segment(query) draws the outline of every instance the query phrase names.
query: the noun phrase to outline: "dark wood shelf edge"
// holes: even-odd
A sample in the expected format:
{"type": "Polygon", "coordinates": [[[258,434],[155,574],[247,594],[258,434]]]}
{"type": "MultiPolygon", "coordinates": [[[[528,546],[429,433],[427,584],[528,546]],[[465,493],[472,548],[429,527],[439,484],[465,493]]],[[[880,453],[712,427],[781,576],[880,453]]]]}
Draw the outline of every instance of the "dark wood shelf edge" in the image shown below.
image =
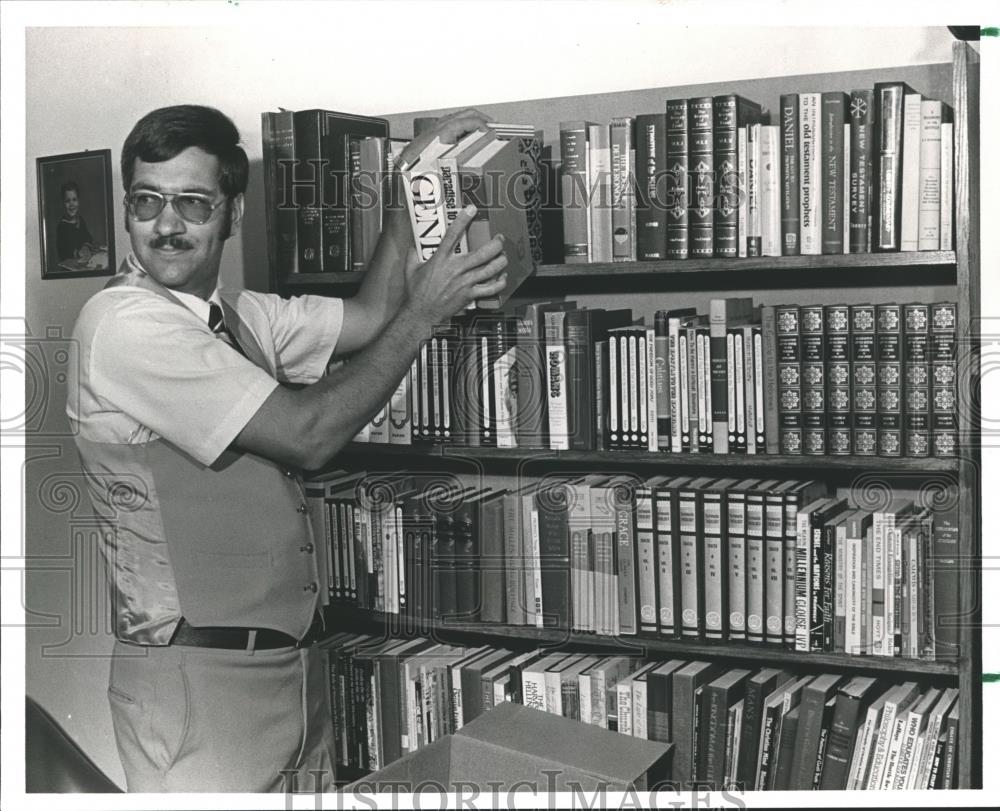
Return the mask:
{"type": "MultiPolygon", "coordinates": [[[[553,278],[582,278],[627,275],[652,275],[733,272],[776,271],[820,271],[840,269],[859,269],[872,270],[906,268],[956,268],[956,255],[955,251],[926,251],[920,252],[774,257],[723,259],[719,258],[609,263],[551,264],[540,265],[532,278],[540,279],[553,278]]],[[[285,286],[350,285],[359,283],[363,276],[363,271],[350,272],[289,274],[282,282],[285,286]]]]}
{"type": "Polygon", "coordinates": [[[481,623],[436,622],[428,626],[414,622],[404,617],[333,605],[331,609],[337,630],[361,631],[366,628],[388,632],[391,636],[444,634],[469,637],[478,644],[516,640],[522,646],[525,642],[572,646],[574,650],[585,649],[648,657],[650,654],[792,665],[807,668],[831,668],[856,672],[873,672],[907,674],[937,678],[958,678],[960,663],[953,661],[932,661],[870,656],[862,657],[828,653],[802,653],[775,646],[660,639],[643,635],[613,638],[556,629],[481,623]]]}
{"type": "Polygon", "coordinates": [[[959,460],[955,458],[896,458],[892,457],[830,456],[680,454],[626,451],[575,451],[535,449],[504,449],[447,445],[403,445],[376,443],[351,443],[339,453],[356,457],[360,455],[394,458],[434,458],[459,460],[466,458],[511,463],[531,461],[607,464],[628,464],[699,468],[720,467],[751,470],[765,467],[797,469],[816,468],[827,470],[861,470],[937,472],[953,472],[959,470],[959,460]]]}

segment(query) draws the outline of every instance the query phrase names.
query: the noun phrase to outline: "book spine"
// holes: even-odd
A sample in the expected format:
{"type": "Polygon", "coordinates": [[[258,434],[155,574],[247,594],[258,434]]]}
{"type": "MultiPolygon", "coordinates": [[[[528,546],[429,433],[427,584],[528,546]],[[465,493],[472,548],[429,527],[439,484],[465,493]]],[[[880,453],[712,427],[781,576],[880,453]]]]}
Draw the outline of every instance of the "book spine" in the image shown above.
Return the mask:
{"type": "Polygon", "coordinates": [[[713,101],[713,157],[715,176],[714,185],[713,240],[715,257],[734,257],[738,256],[737,237],[737,218],[739,187],[737,163],[737,97],[733,95],[716,96],[713,101]]]}
{"type": "Polygon", "coordinates": [[[589,168],[588,187],[590,204],[591,254],[589,259],[593,262],[612,262],[612,227],[610,138],[608,125],[592,124],[589,127],[589,168]]]}
{"type": "Polygon", "coordinates": [[[844,92],[828,92],[821,95],[821,113],[822,207],[822,226],[821,249],[823,254],[844,254],[843,232],[844,228],[845,202],[843,195],[844,177],[848,169],[843,163],[844,149],[844,123],[847,119],[848,99],[844,92]]]}
{"type": "Polygon", "coordinates": [[[825,308],[825,341],[827,425],[828,450],[831,455],[848,455],[852,454],[851,371],[851,357],[850,313],[848,305],[830,305],[825,308]]]}
{"type": "Polygon", "coordinates": [[[739,194],[737,214],[737,255],[741,258],[747,257],[748,218],[749,214],[748,203],[748,126],[739,126],[737,130],[737,157],[739,194]]]}
{"type": "Polygon", "coordinates": [[[757,435],[756,431],[757,411],[757,404],[755,386],[754,335],[752,326],[747,325],[742,328],[742,338],[744,362],[743,369],[745,428],[746,454],[757,454],[757,435]]]}
{"type": "Polygon", "coordinates": [[[703,549],[699,544],[699,531],[701,527],[697,506],[697,490],[682,490],[678,499],[681,609],[681,637],[686,638],[702,638],[704,630],[704,597],[702,589],[703,549]]]}
{"type": "Polygon", "coordinates": [[[297,265],[299,272],[319,273],[323,271],[323,230],[322,225],[323,183],[326,165],[322,151],[323,137],[323,118],[319,110],[300,111],[294,115],[295,159],[295,209],[297,217],[297,265]]]}
{"type": "Polygon", "coordinates": [[[431,258],[439,245],[447,228],[447,218],[444,208],[444,200],[440,175],[435,165],[418,164],[402,171],[404,193],[411,222],[417,254],[421,262],[426,262],[431,258]]]}
{"type": "Polygon", "coordinates": [[[826,429],[826,411],[825,336],[823,313],[823,306],[803,306],[800,311],[802,340],[801,344],[802,358],[801,372],[802,378],[803,439],[803,452],[807,455],[823,455],[827,452],[826,429]]]}
{"type": "Polygon", "coordinates": [[[403,375],[392,396],[389,408],[389,442],[393,444],[408,445],[412,443],[411,409],[411,377],[408,373],[403,375]]]}
{"type": "MultiPolygon", "coordinates": [[[[494,410],[496,415],[496,432],[497,448],[517,448],[515,429],[516,411],[515,401],[516,391],[512,385],[512,377],[516,372],[516,336],[512,318],[501,317],[496,320],[497,355],[493,365],[494,410]]],[[[442,374],[443,400],[447,404],[448,374],[442,374]]],[[[592,425],[592,419],[588,424],[592,425]]]]}
{"type": "Polygon", "coordinates": [[[686,399],[688,410],[688,416],[687,435],[689,439],[688,450],[693,453],[701,452],[702,448],[699,440],[699,404],[698,397],[699,393],[700,369],[698,361],[699,333],[699,327],[689,325],[686,329],[686,348],[687,354],[686,377],[687,386],[686,393],[686,399]]]}
{"type": "Polygon", "coordinates": [[[777,374],[779,448],[782,454],[798,455],[803,453],[802,376],[802,353],[799,306],[780,306],[775,308],[775,322],[777,374]]]}
{"type": "Polygon", "coordinates": [[[657,629],[657,580],[658,566],[655,558],[653,505],[651,489],[647,486],[640,486],[636,491],[635,499],[636,555],[638,565],[637,572],[638,588],[637,601],[639,608],[639,631],[655,633],[657,629]]]}
{"type": "Polygon", "coordinates": [[[562,198],[563,234],[563,260],[566,264],[589,262],[589,195],[587,165],[588,133],[586,122],[576,121],[560,124],[560,178],[562,198]]]}
{"type": "Polygon", "coordinates": [[[617,634],[634,635],[638,630],[637,603],[637,547],[638,541],[636,528],[637,524],[636,506],[633,496],[626,490],[619,490],[614,498],[615,508],[615,535],[608,539],[610,547],[613,542],[617,542],[617,548],[612,561],[612,567],[617,569],[617,584],[609,599],[614,600],[617,592],[617,634]]]}
{"type": "Polygon", "coordinates": [[[811,648],[810,619],[810,611],[813,600],[812,577],[812,535],[810,513],[799,512],[796,519],[797,525],[796,551],[795,632],[795,650],[801,652],[809,652],[811,648]]]}
{"type": "Polygon", "coordinates": [[[851,360],[852,410],[852,441],[854,454],[862,456],[873,456],[877,454],[877,361],[876,338],[876,312],[873,304],[850,305],[851,360]]]}
{"type": "Polygon", "coordinates": [[[956,327],[957,319],[957,308],[954,302],[935,303],[931,307],[931,377],[932,393],[931,429],[934,457],[950,457],[956,455],[958,443],[957,402],[957,379],[956,368],[958,347],[956,327]]]}
{"type": "Polygon", "coordinates": [[[784,497],[782,493],[765,493],[764,535],[765,575],[764,593],[765,597],[765,608],[764,639],[767,644],[782,645],[785,618],[784,599],[785,586],[784,581],[785,562],[784,547],[785,526],[784,521],[784,497]]]}
{"type": "Polygon", "coordinates": [[[667,257],[673,259],[686,259],[689,255],[688,179],[689,163],[688,106],[686,98],[666,101],[666,181],[668,185],[666,230],[667,257]]]}
{"type": "Polygon", "coordinates": [[[800,250],[803,255],[817,255],[821,253],[821,204],[820,195],[822,170],[820,162],[821,122],[820,107],[821,93],[801,93],[799,97],[800,193],[800,250]]]}
{"type": "MultiPolygon", "coordinates": [[[[655,330],[651,328],[646,328],[640,338],[641,365],[643,377],[643,387],[645,408],[642,419],[644,438],[644,445],[643,450],[655,453],[658,449],[658,432],[656,386],[656,371],[655,330]]],[[[705,378],[707,381],[707,349],[708,337],[706,328],[704,338],[705,378]]],[[[706,425],[710,424],[710,417],[706,416],[706,425]]]]}
{"type": "Polygon", "coordinates": [[[750,643],[763,643],[765,638],[764,626],[766,610],[765,595],[765,583],[766,571],[764,529],[764,493],[751,491],[746,496],[746,548],[747,638],[750,643]]]}
{"type": "Polygon", "coordinates": [[[721,640],[725,638],[728,624],[728,596],[725,573],[728,562],[724,516],[725,508],[725,493],[720,491],[704,492],[702,505],[704,550],[705,639],[721,640]]]}
{"type": "Polygon", "coordinates": [[[823,574],[824,570],[824,541],[825,531],[819,517],[813,513],[810,534],[810,571],[811,595],[809,610],[809,617],[810,651],[824,651],[824,628],[825,606],[824,602],[825,594],[823,574]]]}
{"type": "Polygon", "coordinates": [[[900,304],[881,304],[876,306],[876,349],[877,397],[878,455],[889,457],[901,456],[903,447],[902,434],[903,377],[902,362],[902,316],[900,304]]]}
{"type": "Polygon", "coordinates": [[[781,198],[780,163],[781,156],[780,131],[779,126],[761,126],[761,162],[758,174],[760,179],[761,228],[762,236],[761,252],[763,256],[781,257],[782,253],[782,242],[781,227],[782,223],[781,198]]]}
{"type": "Polygon", "coordinates": [[[567,374],[566,340],[564,331],[565,313],[561,311],[545,313],[545,342],[549,432],[549,448],[556,450],[568,450],[570,431],[568,407],[567,374]]]}
{"type": "Polygon", "coordinates": [[[667,214],[669,203],[663,199],[667,156],[667,114],[649,114],[636,116],[636,237],[637,259],[642,260],[661,260],[667,258],[667,214]]]}
{"type": "Polygon", "coordinates": [[[683,411],[681,403],[682,355],[680,319],[676,318],[668,318],[668,357],[670,412],[670,451],[679,454],[683,449],[681,422],[683,415],[683,411]]]}
{"type": "Polygon", "coordinates": [[[758,257],[762,255],[761,204],[761,165],[762,161],[761,124],[749,124],[747,128],[747,182],[746,186],[747,204],[747,257],[758,257]]]}
{"type": "Polygon", "coordinates": [[[654,318],[655,374],[655,386],[657,430],[657,449],[662,452],[670,452],[671,440],[670,396],[670,376],[668,318],[663,310],[656,312],[654,318]]]}
{"type": "Polygon", "coordinates": [[[612,261],[633,261],[637,260],[635,198],[634,187],[635,178],[633,133],[634,122],[631,117],[612,118],[610,125],[611,179],[612,261]]]}
{"type": "Polygon", "coordinates": [[[713,100],[710,96],[688,99],[689,129],[689,165],[690,183],[692,192],[689,211],[689,247],[691,256],[712,257],[714,250],[713,240],[715,173],[713,150],[713,100]]]}
{"type": "Polygon", "coordinates": [[[554,504],[558,499],[553,495],[537,498],[536,509],[538,514],[540,583],[544,611],[541,624],[536,617],[536,625],[566,629],[570,628],[571,608],[568,572],[570,568],[569,538],[566,512],[554,504]]]}
{"type": "Polygon", "coordinates": [[[931,448],[930,419],[931,397],[931,384],[930,307],[925,304],[908,304],[903,307],[903,377],[905,389],[904,422],[905,456],[925,457],[930,455],[931,448]]]}
{"type": "Polygon", "coordinates": [[[832,650],[836,652],[846,652],[846,594],[848,586],[847,557],[847,543],[846,524],[841,523],[837,526],[834,539],[833,554],[833,571],[834,609],[832,650]]]}
{"type": "Polygon", "coordinates": [[[708,326],[699,326],[695,331],[697,406],[697,437],[698,451],[702,453],[713,453],[713,412],[710,347],[710,331],[708,326]]]}
{"type": "Polygon", "coordinates": [[[917,251],[919,242],[919,231],[921,126],[922,122],[921,112],[922,100],[920,94],[908,93],[904,95],[903,112],[903,139],[901,192],[900,251],[917,251]]]}
{"type": "Polygon", "coordinates": [[[680,614],[679,607],[679,563],[678,548],[675,543],[674,522],[674,513],[671,493],[667,490],[658,488],[653,491],[656,558],[657,558],[658,626],[660,636],[672,638],[678,635],[679,629],[677,622],[680,614]]]}
{"type": "Polygon", "coordinates": [[[876,214],[873,218],[878,224],[873,233],[873,248],[879,251],[898,251],[900,247],[900,221],[901,209],[900,196],[902,176],[903,88],[900,84],[875,88],[876,111],[875,124],[878,134],[878,171],[875,180],[879,194],[873,201],[878,204],[876,214]]]}
{"type": "Polygon", "coordinates": [[[783,256],[800,255],[800,232],[801,224],[799,167],[800,161],[799,128],[799,94],[782,94],[779,101],[781,126],[781,248],[783,256]]]}
{"type": "Polygon", "coordinates": [[[850,165],[850,253],[864,253],[871,250],[871,226],[873,206],[872,194],[873,142],[875,105],[874,94],[871,90],[855,90],[851,92],[850,112],[851,118],[850,165]]]}
{"type": "Polygon", "coordinates": [[[764,421],[764,451],[768,454],[776,454],[781,452],[779,440],[779,379],[776,313],[775,306],[763,305],[761,309],[761,325],[760,330],[762,353],[762,366],[763,376],[762,389],[764,401],[763,409],[764,421]]]}
{"type": "Polygon", "coordinates": [[[726,344],[727,356],[727,367],[728,453],[746,454],[747,450],[746,394],[745,381],[746,377],[744,339],[742,327],[727,328],[726,344]]]}
{"type": "Polygon", "coordinates": [[[730,491],[728,495],[727,508],[728,564],[727,571],[728,605],[729,609],[728,622],[728,639],[736,641],[746,640],[747,585],[746,570],[746,497],[744,492],[730,491]]]}
{"type": "Polygon", "coordinates": [[[712,299],[710,303],[709,324],[710,384],[711,399],[712,451],[718,454],[729,452],[730,421],[735,418],[735,410],[731,416],[729,410],[729,393],[731,389],[729,383],[730,370],[727,343],[726,299],[712,299]]]}
{"type": "Polygon", "coordinates": [[[269,257],[280,279],[297,271],[297,218],[294,199],[295,138],[293,113],[288,111],[272,113],[262,113],[262,131],[266,210],[269,236],[269,257]]]}
{"type": "Polygon", "coordinates": [[[941,241],[940,230],[941,226],[942,178],[941,146],[942,102],[938,100],[922,100],[921,105],[921,120],[918,191],[918,250],[939,250],[941,241]]]}
{"type": "Polygon", "coordinates": [[[767,410],[770,406],[768,388],[769,382],[767,378],[769,374],[773,375],[775,370],[768,371],[768,356],[765,347],[763,326],[754,324],[749,329],[749,334],[753,360],[752,376],[754,411],[751,436],[751,443],[754,449],[752,452],[758,455],[770,452],[768,445],[769,424],[767,410]]]}
{"type": "Polygon", "coordinates": [[[953,133],[954,125],[950,122],[942,122],[941,129],[941,151],[940,160],[941,172],[940,241],[939,248],[943,251],[949,251],[953,249],[954,168],[953,161],[954,150],[953,143],[953,133]]]}

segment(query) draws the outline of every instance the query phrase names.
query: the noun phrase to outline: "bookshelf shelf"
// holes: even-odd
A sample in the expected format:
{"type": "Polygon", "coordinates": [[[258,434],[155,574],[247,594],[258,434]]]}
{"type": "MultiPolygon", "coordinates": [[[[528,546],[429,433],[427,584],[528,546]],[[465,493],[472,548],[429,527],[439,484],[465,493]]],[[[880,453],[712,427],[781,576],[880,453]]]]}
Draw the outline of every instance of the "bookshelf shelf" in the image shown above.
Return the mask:
{"type": "MultiPolygon", "coordinates": [[[[704,259],[578,264],[541,264],[525,285],[551,280],[573,281],[613,277],[647,277],[707,275],[723,273],[741,277],[747,274],[758,275],[760,281],[771,283],[774,272],[790,273],[790,281],[799,281],[799,274],[821,272],[823,285],[837,284],[836,277],[827,275],[826,271],[862,271],[876,283],[883,284],[896,270],[907,269],[943,275],[954,284],[956,257],[955,251],[927,251],[923,252],[854,254],[844,255],[765,257],[726,259],[712,258],[704,259]]],[[[363,272],[342,273],[311,273],[291,274],[285,278],[284,285],[290,289],[321,286],[350,287],[359,284],[363,277],[363,272]]],[[[859,279],[851,272],[843,279],[855,285],[859,279]]],[[[908,275],[906,283],[912,285],[919,281],[908,275]]],[[[744,279],[743,284],[754,283],[756,279],[744,279]]]]}
{"type": "MultiPolygon", "coordinates": [[[[430,627],[413,624],[412,630],[424,635],[448,636],[458,640],[481,645],[485,639],[500,644],[551,646],[571,646],[574,651],[585,650],[592,652],[613,651],[619,655],[648,656],[658,658],[671,656],[719,659],[749,662],[774,662],[802,667],[827,668],[854,672],[891,673],[953,679],[960,673],[958,663],[951,661],[929,661],[888,657],[854,656],[843,654],[801,653],[774,646],[660,639],[643,635],[613,638],[584,633],[575,633],[560,629],[453,621],[433,623],[430,627]]],[[[334,613],[337,623],[353,630],[365,625],[380,629],[393,628],[395,623],[404,629],[408,620],[398,616],[337,606],[334,613]]]]}
{"type": "Polygon", "coordinates": [[[469,459],[510,464],[537,461],[547,464],[561,462],[600,465],[654,465],[665,468],[725,468],[735,470],[758,470],[765,465],[769,469],[821,469],[825,471],[877,470],[887,472],[953,472],[959,469],[958,459],[949,458],[896,458],[853,456],[828,456],[677,454],[672,453],[545,450],[541,449],[506,449],[444,445],[403,445],[352,443],[341,452],[341,456],[413,459],[420,458],[453,459],[469,459]]]}

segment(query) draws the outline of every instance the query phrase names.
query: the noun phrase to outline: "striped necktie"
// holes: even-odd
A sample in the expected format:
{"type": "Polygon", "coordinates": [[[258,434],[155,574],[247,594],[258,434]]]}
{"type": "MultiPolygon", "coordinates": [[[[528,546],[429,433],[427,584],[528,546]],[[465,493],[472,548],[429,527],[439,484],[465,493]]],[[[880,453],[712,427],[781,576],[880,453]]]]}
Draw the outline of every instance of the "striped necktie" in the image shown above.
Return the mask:
{"type": "Polygon", "coordinates": [[[246,358],[246,353],[227,326],[226,326],[222,309],[217,303],[211,301],[208,325],[216,337],[224,341],[246,358]]]}

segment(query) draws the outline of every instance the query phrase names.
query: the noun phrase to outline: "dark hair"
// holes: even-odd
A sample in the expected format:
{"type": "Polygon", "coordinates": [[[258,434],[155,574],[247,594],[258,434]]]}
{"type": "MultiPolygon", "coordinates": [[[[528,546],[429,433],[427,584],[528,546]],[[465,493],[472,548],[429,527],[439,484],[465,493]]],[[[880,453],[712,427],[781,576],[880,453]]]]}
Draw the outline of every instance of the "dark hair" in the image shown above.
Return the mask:
{"type": "Polygon", "coordinates": [[[130,191],[136,158],[150,164],[170,160],[189,147],[196,146],[219,159],[221,190],[230,198],[246,190],[249,168],[247,155],[239,143],[239,132],[231,120],[217,109],[199,105],[178,105],[153,110],[138,121],[124,142],[121,160],[123,184],[126,192],[130,191]]]}
{"type": "Polygon", "coordinates": [[[80,193],[79,187],[76,181],[70,180],[63,183],[61,187],[61,197],[65,197],[66,192],[71,191],[75,191],[79,197],[80,193]]]}

